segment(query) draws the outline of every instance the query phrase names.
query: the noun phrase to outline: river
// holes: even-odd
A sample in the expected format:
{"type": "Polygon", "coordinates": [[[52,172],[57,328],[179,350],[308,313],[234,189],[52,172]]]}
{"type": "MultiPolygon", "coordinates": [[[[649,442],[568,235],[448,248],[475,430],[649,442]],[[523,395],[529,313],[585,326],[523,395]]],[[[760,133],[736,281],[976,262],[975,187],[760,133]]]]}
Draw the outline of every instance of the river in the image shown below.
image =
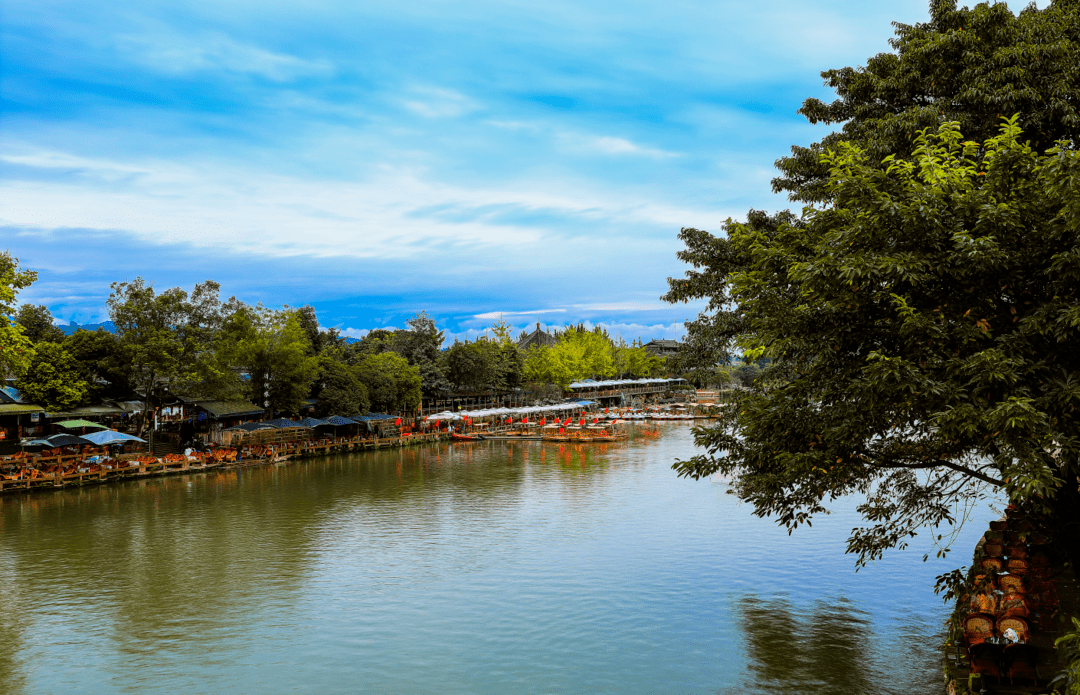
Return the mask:
{"type": "Polygon", "coordinates": [[[669,465],[695,453],[688,425],[660,424],[662,436],[609,445],[560,445],[535,442],[446,444],[327,457],[278,465],[0,498],[0,692],[13,694],[136,693],[839,693],[942,693],[939,645],[948,611],[931,589],[934,577],[966,559],[993,513],[987,508],[966,525],[955,544],[958,559],[922,561],[926,539],[857,573],[843,541],[857,520],[848,499],[792,536],[769,520],[757,519],[718,482],[678,479],[669,465]]]}

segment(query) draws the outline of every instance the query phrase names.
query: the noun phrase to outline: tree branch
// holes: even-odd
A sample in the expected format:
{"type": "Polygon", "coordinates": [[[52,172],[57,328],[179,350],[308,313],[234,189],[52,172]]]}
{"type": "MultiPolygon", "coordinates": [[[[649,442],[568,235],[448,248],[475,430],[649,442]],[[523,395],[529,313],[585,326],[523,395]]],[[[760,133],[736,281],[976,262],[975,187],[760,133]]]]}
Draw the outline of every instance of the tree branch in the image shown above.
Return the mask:
{"type": "Polygon", "coordinates": [[[946,460],[937,460],[931,462],[915,463],[887,462],[889,463],[867,462],[871,467],[880,468],[929,469],[943,466],[987,483],[998,486],[1003,486],[1003,481],[989,476],[980,472],[946,460]]]}

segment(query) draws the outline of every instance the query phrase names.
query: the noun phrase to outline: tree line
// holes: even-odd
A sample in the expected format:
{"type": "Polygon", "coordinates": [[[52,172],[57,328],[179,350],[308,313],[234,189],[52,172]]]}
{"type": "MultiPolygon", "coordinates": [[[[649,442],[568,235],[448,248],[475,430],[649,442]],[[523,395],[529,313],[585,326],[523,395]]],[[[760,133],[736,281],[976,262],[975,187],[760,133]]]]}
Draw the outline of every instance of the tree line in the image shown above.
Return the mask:
{"type": "Polygon", "coordinates": [[[106,399],[122,399],[137,391],[148,402],[167,394],[210,400],[245,400],[284,416],[298,414],[305,400],[315,399],[315,416],[415,411],[423,399],[458,393],[483,394],[546,384],[557,388],[536,389],[536,394],[557,395],[572,381],[585,378],[660,376],[665,364],[639,345],[611,338],[604,330],[573,326],[554,332],[555,344],[520,351],[508,325],[501,319],[490,328],[491,336],[472,341],[456,340],[444,351],[444,334],[426,312],[419,312],[401,329],[374,329],[358,340],[345,339],[336,328],[322,329],[312,306],[272,308],[220,297],[220,285],[213,281],[200,282],[189,292],[177,287],[160,291],[143,279],[112,284],[107,306],[114,330],[62,332],[46,306],[14,303],[17,292],[35,280],[34,272],[19,269],[17,260],[7,253],[0,257],[0,305],[6,324],[0,330],[5,349],[0,369],[17,377],[16,385],[26,399],[54,412],[106,399]]]}

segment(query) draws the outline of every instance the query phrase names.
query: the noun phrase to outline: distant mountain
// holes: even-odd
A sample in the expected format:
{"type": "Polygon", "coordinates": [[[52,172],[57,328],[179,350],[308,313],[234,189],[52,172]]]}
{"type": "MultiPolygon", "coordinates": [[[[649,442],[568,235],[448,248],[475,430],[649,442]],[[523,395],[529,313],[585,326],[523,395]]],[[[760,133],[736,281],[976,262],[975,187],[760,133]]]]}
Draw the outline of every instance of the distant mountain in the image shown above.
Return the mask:
{"type": "Polygon", "coordinates": [[[68,325],[58,325],[57,327],[65,333],[65,335],[70,335],[79,330],[95,331],[100,328],[111,333],[115,333],[115,327],[112,321],[105,321],[107,322],[92,324],[79,324],[73,321],[68,325]]]}

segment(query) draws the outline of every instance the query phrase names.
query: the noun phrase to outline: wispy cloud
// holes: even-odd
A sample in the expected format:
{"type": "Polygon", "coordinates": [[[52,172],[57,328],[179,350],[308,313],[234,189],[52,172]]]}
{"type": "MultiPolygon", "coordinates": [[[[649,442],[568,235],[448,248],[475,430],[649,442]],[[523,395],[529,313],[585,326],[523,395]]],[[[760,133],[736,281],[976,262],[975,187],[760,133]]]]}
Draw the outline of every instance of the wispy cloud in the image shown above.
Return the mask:
{"type": "Polygon", "coordinates": [[[276,82],[288,82],[302,77],[326,76],[332,73],[333,65],[325,59],[310,60],[271,50],[249,43],[238,41],[220,32],[208,32],[195,35],[186,35],[164,31],[150,34],[121,35],[116,38],[119,47],[137,61],[163,73],[174,74],[213,71],[254,75],[276,82]]]}
{"type": "Polygon", "coordinates": [[[679,156],[678,153],[640,146],[624,138],[612,137],[604,137],[584,138],[574,137],[566,138],[573,143],[603,153],[613,155],[637,155],[662,158],[679,156]]]}
{"type": "Polygon", "coordinates": [[[485,320],[498,319],[506,317],[521,316],[532,316],[559,313],[566,313],[567,310],[562,308],[556,308],[552,309],[541,309],[526,311],[506,311],[488,312],[474,315],[473,318],[485,320]]]}
{"type": "Polygon", "coordinates": [[[451,118],[460,116],[478,108],[476,102],[464,95],[454,90],[434,87],[414,87],[401,102],[408,109],[426,118],[451,118]]]}

